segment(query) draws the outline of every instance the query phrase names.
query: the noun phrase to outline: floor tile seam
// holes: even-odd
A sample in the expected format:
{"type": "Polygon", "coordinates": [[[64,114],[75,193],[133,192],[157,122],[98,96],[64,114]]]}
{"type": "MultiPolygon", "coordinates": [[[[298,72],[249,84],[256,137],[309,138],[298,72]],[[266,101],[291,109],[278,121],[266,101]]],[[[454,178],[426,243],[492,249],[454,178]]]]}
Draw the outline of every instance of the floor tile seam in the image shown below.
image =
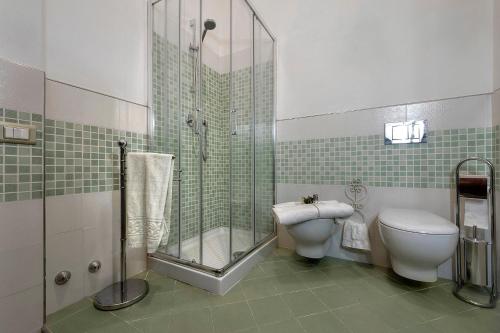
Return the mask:
{"type": "MultiPolygon", "coordinates": [[[[245,302],[250,311],[251,317],[252,317],[252,321],[256,328],[257,327],[260,331],[260,329],[258,325],[258,321],[257,323],[256,317],[248,300],[245,301],[245,302]]],[[[214,331],[215,333],[215,328],[214,331]]]]}
{"type": "Polygon", "coordinates": [[[297,317],[294,314],[292,309],[291,308],[288,304],[283,297],[283,294],[279,295],[277,295],[286,307],[291,318],[292,316],[292,318],[297,317]]]}
{"type": "MultiPolygon", "coordinates": [[[[218,308],[223,306],[235,304],[240,303],[242,303],[246,301],[246,299],[242,299],[240,300],[230,301],[230,302],[208,306],[209,307],[212,309],[218,308]]],[[[251,300],[253,300],[252,298],[251,300]]]]}
{"type": "Polygon", "coordinates": [[[425,320],[423,324],[427,324],[430,323],[446,318],[450,316],[450,315],[445,314],[447,315],[442,315],[438,317],[426,320],[425,320]]]}
{"type": "Polygon", "coordinates": [[[155,314],[148,315],[150,314],[143,316],[139,317],[132,320],[127,320],[123,318],[116,314],[113,314],[117,317],[123,321],[125,321],[127,323],[148,319],[154,318],[160,315],[153,315],[155,314]]]}
{"type": "MultiPolygon", "coordinates": [[[[329,307],[325,302],[313,292],[310,289],[309,291],[313,296],[316,300],[317,300],[325,307],[326,311],[329,311],[330,308],[329,307]]],[[[322,312],[324,312],[323,310],[322,312]]]]}
{"type": "Polygon", "coordinates": [[[349,325],[347,325],[347,323],[335,313],[336,312],[332,310],[328,311],[346,328],[349,332],[353,333],[353,331],[349,325]]]}
{"type": "MultiPolygon", "coordinates": [[[[67,316],[66,316],[62,319],[57,322],[58,323],[62,322],[62,321],[75,316],[81,312],[82,312],[88,309],[89,308],[82,308],[84,309],[80,309],[67,316]]],[[[101,311],[97,310],[97,311],[102,312],[104,312],[112,316],[113,316],[112,311],[101,311]]],[[[92,307],[90,307],[95,309],[92,304],[92,307]]]]}
{"type": "Polygon", "coordinates": [[[156,317],[157,316],[152,315],[151,317],[144,317],[136,319],[137,320],[128,321],[123,318],[119,317],[115,312],[116,311],[109,311],[111,315],[112,315],[119,320],[127,325],[132,327],[138,331],[139,333],[140,331],[141,330],[130,323],[134,323],[133,322],[142,320],[149,319],[156,317]]]}
{"type": "Polygon", "coordinates": [[[485,310],[483,311],[493,310],[493,311],[490,312],[494,312],[495,315],[500,315],[500,313],[497,313],[497,312],[492,309],[488,308],[484,308],[472,306],[470,308],[456,312],[456,314],[462,314],[467,312],[478,311],[485,310]]]}
{"type": "Polygon", "coordinates": [[[209,307],[209,314],[210,322],[212,330],[212,332],[216,332],[215,329],[215,323],[213,311],[215,309],[211,307],[210,309],[209,307]]]}
{"type": "Polygon", "coordinates": [[[304,315],[293,316],[296,318],[300,319],[309,317],[321,314],[330,313],[331,313],[330,309],[328,307],[326,310],[318,312],[306,314],[304,315]]]}
{"type": "Polygon", "coordinates": [[[302,326],[297,318],[298,317],[296,317],[292,315],[291,317],[284,320],[263,324],[261,325],[257,324],[257,329],[258,327],[259,331],[264,328],[269,326],[287,322],[288,321],[295,321],[304,332],[307,332],[302,326]]]}

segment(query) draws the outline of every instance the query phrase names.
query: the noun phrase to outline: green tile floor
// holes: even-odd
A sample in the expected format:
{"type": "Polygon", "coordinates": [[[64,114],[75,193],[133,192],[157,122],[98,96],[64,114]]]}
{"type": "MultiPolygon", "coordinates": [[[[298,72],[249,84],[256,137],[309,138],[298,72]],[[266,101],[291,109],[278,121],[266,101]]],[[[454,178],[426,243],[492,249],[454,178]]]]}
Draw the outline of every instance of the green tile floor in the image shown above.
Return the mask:
{"type": "Polygon", "coordinates": [[[465,333],[500,332],[500,309],[480,309],[457,300],[451,293],[451,281],[441,280],[432,284],[423,284],[402,279],[382,268],[329,258],[316,262],[304,261],[288,250],[278,249],[255,269],[225,296],[217,296],[152,272],[144,273],[151,286],[150,294],[141,302],[131,307],[113,312],[102,312],[94,309],[89,298],[49,316],[48,327],[52,333],[111,332],[183,332],[271,332],[275,333],[314,332],[356,333],[393,332],[465,333]]]}

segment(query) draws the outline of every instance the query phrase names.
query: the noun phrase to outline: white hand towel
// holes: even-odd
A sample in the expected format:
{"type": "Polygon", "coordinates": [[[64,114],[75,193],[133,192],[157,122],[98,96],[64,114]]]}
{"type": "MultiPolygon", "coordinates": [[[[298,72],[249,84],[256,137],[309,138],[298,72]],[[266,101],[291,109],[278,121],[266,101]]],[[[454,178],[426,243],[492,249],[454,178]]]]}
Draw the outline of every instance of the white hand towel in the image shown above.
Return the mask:
{"type": "Polygon", "coordinates": [[[342,245],[344,247],[350,248],[367,251],[371,251],[371,247],[370,243],[368,230],[367,226],[364,222],[356,221],[353,219],[345,219],[344,222],[343,234],[342,245]]]}
{"type": "Polygon", "coordinates": [[[329,201],[319,201],[313,204],[318,208],[319,214],[319,218],[346,218],[352,215],[354,211],[353,207],[347,204],[339,202],[335,200],[329,201]]]}
{"type": "Polygon", "coordinates": [[[171,205],[172,197],[172,187],[174,163],[173,156],[168,154],[142,153],[127,153],[127,178],[126,195],[127,205],[126,210],[128,223],[127,226],[127,236],[129,246],[134,248],[146,246],[148,253],[153,253],[157,250],[159,245],[167,245],[170,228],[171,205]]]}
{"type": "Polygon", "coordinates": [[[489,229],[489,218],[488,201],[484,199],[480,199],[466,198],[464,201],[464,225],[471,227],[475,225],[480,229],[489,229]]]}
{"type": "Polygon", "coordinates": [[[351,216],[355,210],[351,206],[344,203],[340,203],[337,201],[333,200],[331,201],[322,201],[311,204],[306,204],[299,202],[290,202],[279,204],[273,206],[273,213],[278,223],[285,225],[290,225],[313,219],[322,218],[343,218],[351,216]]]}
{"type": "Polygon", "coordinates": [[[284,225],[290,225],[313,219],[318,218],[318,210],[313,204],[293,203],[274,205],[272,210],[277,222],[284,225]]]}

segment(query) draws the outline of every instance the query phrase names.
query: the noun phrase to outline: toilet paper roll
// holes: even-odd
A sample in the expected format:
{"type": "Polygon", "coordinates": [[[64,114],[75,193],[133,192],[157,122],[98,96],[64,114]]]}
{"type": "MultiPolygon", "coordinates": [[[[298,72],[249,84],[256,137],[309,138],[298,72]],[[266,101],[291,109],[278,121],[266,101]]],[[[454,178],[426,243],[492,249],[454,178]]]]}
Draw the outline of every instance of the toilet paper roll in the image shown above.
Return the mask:
{"type": "Polygon", "coordinates": [[[464,200],[464,225],[472,227],[475,225],[480,229],[489,229],[489,213],[488,200],[468,198],[464,200]]]}

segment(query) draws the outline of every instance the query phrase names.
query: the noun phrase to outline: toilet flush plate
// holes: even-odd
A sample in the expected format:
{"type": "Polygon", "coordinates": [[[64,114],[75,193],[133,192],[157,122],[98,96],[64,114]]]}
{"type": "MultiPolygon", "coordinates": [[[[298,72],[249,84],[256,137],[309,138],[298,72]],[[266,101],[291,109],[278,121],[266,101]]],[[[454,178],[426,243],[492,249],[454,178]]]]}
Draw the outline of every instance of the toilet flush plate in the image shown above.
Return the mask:
{"type": "Polygon", "coordinates": [[[428,127],[427,120],[413,120],[404,122],[386,123],[385,126],[385,135],[384,142],[386,145],[397,144],[408,144],[423,143],[427,143],[427,133],[428,127]]]}

